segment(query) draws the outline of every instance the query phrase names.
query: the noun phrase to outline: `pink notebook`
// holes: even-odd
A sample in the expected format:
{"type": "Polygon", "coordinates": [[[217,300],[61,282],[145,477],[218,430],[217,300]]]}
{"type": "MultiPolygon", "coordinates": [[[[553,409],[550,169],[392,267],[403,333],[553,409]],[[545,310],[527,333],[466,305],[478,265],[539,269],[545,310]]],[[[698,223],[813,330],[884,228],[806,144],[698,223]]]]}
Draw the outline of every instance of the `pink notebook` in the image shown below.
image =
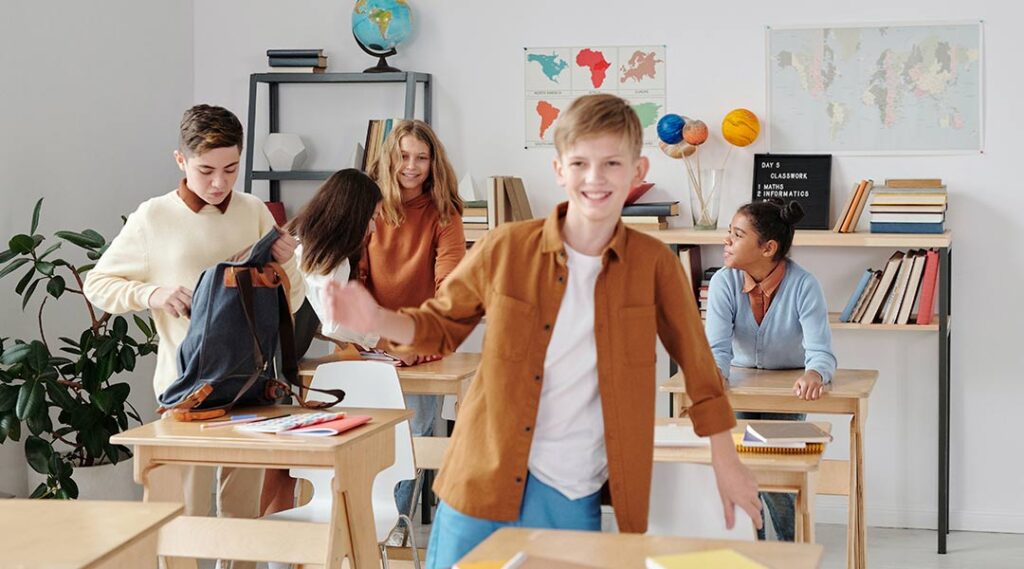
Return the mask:
{"type": "Polygon", "coordinates": [[[371,420],[371,416],[347,416],[345,417],[307,427],[285,431],[279,433],[286,435],[311,436],[334,436],[367,423],[371,420]]]}

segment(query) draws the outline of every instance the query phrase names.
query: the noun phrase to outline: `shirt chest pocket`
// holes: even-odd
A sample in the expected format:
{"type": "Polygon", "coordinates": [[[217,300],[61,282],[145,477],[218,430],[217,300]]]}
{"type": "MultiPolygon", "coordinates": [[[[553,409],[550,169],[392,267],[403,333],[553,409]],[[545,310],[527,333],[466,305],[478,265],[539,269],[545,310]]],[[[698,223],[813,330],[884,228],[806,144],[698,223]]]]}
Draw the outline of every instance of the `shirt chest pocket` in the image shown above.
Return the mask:
{"type": "Polygon", "coordinates": [[[487,311],[487,325],[485,349],[493,352],[501,359],[509,361],[521,361],[526,355],[535,325],[537,309],[534,305],[515,298],[497,293],[493,293],[493,299],[487,311]]]}
{"type": "Polygon", "coordinates": [[[640,365],[654,365],[656,361],[656,335],[657,331],[656,310],[654,305],[627,307],[619,309],[619,324],[621,335],[626,351],[626,360],[629,364],[640,365]]]}

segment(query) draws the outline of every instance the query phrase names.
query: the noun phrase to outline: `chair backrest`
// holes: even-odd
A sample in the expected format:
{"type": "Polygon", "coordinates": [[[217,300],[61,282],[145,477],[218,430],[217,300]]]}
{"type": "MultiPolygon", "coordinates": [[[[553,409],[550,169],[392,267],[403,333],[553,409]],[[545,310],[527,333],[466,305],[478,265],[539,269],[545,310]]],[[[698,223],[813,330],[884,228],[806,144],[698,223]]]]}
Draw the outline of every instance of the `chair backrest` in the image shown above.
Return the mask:
{"type": "Polygon", "coordinates": [[[648,535],[666,535],[692,538],[725,539],[752,541],[757,538],[752,519],[741,508],[736,507],[736,521],[733,530],[726,529],[723,509],[712,466],[703,464],[667,462],[655,462],[652,477],[648,535]]]}
{"type": "MultiPolygon", "coordinates": [[[[405,402],[395,367],[386,363],[358,361],[344,361],[322,364],[316,368],[311,386],[322,388],[339,388],[347,392],[341,407],[365,407],[395,409],[405,409],[405,402]]],[[[411,432],[408,420],[395,426],[395,463],[378,474],[373,485],[373,505],[376,517],[386,512],[397,521],[398,513],[394,498],[394,487],[401,480],[414,479],[416,474],[411,432]]],[[[313,501],[330,501],[332,472],[321,469],[291,469],[292,476],[310,480],[314,488],[313,501]]],[[[310,399],[322,397],[318,392],[309,392],[310,399]]],[[[383,538],[378,534],[378,540],[386,539],[386,532],[383,538]]]]}

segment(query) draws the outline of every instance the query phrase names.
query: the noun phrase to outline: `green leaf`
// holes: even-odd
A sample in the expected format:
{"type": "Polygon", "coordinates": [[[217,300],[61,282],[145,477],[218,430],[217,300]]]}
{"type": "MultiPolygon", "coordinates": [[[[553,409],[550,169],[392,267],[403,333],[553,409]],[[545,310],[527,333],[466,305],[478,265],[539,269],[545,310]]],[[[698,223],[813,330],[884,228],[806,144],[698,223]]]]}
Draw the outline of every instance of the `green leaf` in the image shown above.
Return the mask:
{"type": "Polygon", "coordinates": [[[30,344],[15,344],[4,351],[0,359],[0,364],[13,365],[21,362],[25,360],[31,352],[32,349],[30,344]]]}
{"type": "Polygon", "coordinates": [[[18,255],[17,253],[8,249],[0,253],[0,264],[5,263],[9,261],[18,255]]]}
{"type": "Polygon", "coordinates": [[[0,415],[10,412],[15,406],[20,388],[18,385],[0,385],[0,415]]]}
{"type": "Polygon", "coordinates": [[[148,337],[152,335],[151,328],[147,325],[146,321],[137,315],[133,315],[133,318],[136,325],[143,334],[148,337]]]}
{"type": "Polygon", "coordinates": [[[134,370],[136,363],[136,357],[132,349],[126,347],[121,350],[119,354],[119,359],[124,369],[130,371],[134,370]]]}
{"type": "Polygon", "coordinates": [[[81,275],[94,268],[95,267],[95,263],[92,263],[80,266],[76,269],[77,273],[81,275]]]}
{"type": "Polygon", "coordinates": [[[115,383],[106,388],[104,391],[111,393],[117,403],[121,406],[126,401],[130,393],[131,388],[128,383],[115,383]]]}
{"type": "Polygon", "coordinates": [[[115,403],[115,396],[107,390],[102,390],[92,394],[91,400],[99,409],[105,413],[110,413],[115,403]]]}
{"type": "Polygon", "coordinates": [[[47,381],[46,384],[47,392],[51,400],[63,409],[70,409],[79,404],[69,393],[68,388],[54,381],[47,381]]]}
{"type": "Polygon", "coordinates": [[[22,310],[24,310],[38,286],[38,284],[44,279],[42,278],[36,280],[31,284],[26,292],[23,296],[22,305],[22,310]]]}
{"type": "Polygon", "coordinates": [[[9,413],[0,417],[0,432],[5,433],[8,438],[14,441],[20,441],[20,422],[14,414],[9,413]]]}
{"type": "Polygon", "coordinates": [[[40,260],[45,259],[46,257],[58,249],[62,246],[62,243],[58,242],[51,246],[43,253],[37,258],[40,260]]]}
{"type": "Polygon", "coordinates": [[[28,360],[28,363],[31,368],[39,372],[44,371],[49,365],[50,354],[45,345],[41,342],[37,340],[30,343],[30,356],[28,360]]]}
{"type": "Polygon", "coordinates": [[[32,259],[26,258],[21,258],[13,261],[1,270],[0,271],[0,278],[2,278],[8,274],[16,270],[30,261],[32,259]]]}
{"type": "Polygon", "coordinates": [[[80,432],[78,439],[85,447],[88,454],[94,457],[97,457],[102,454],[104,445],[108,442],[109,437],[105,436],[106,434],[104,430],[99,428],[91,428],[80,432]]]}
{"type": "Polygon", "coordinates": [[[128,331],[128,324],[126,319],[122,316],[118,316],[114,318],[113,327],[113,334],[115,338],[120,339],[124,338],[128,331]]]}
{"type": "Polygon", "coordinates": [[[30,232],[34,234],[38,226],[43,198],[40,198],[35,205],[33,212],[31,227],[30,232]]]}
{"type": "Polygon", "coordinates": [[[56,266],[52,263],[44,261],[37,261],[35,265],[36,270],[43,274],[47,276],[52,276],[56,266]]]}
{"type": "Polygon", "coordinates": [[[85,229],[80,233],[85,237],[97,243],[96,247],[103,247],[106,243],[105,238],[100,234],[94,230],[90,229],[85,229]]]}
{"type": "Polygon", "coordinates": [[[18,283],[15,289],[16,293],[20,295],[22,294],[35,274],[35,269],[34,265],[30,266],[28,270],[18,283]]]}
{"type": "Polygon", "coordinates": [[[88,259],[93,260],[95,261],[100,259],[101,255],[102,254],[98,252],[89,250],[86,255],[88,259]]]}
{"type": "Polygon", "coordinates": [[[62,276],[54,276],[47,284],[47,291],[53,298],[60,298],[66,289],[66,282],[62,276]]]}
{"type": "Polygon", "coordinates": [[[28,254],[35,248],[35,241],[31,235],[19,234],[11,238],[9,242],[9,249],[14,252],[20,254],[28,254]]]}
{"type": "Polygon", "coordinates": [[[98,340],[98,344],[94,356],[98,359],[105,356],[116,348],[117,346],[116,342],[108,338],[104,337],[98,340]]]}
{"type": "Polygon", "coordinates": [[[61,486],[67,497],[71,499],[77,499],[79,496],[79,489],[76,483],[70,476],[60,478],[61,486]]]}
{"type": "Polygon", "coordinates": [[[49,433],[53,431],[53,424],[45,406],[39,408],[39,411],[26,419],[26,424],[33,435],[41,435],[45,433],[49,433]]]}
{"type": "Polygon", "coordinates": [[[49,466],[49,462],[53,452],[51,445],[41,438],[36,436],[30,436],[26,439],[25,446],[25,455],[30,466],[37,472],[41,474],[49,474],[50,470],[49,466]]]}
{"type": "Polygon", "coordinates": [[[40,499],[44,497],[49,493],[49,489],[48,485],[44,482],[39,484],[28,498],[33,499],[40,499]]]}
{"type": "Polygon", "coordinates": [[[78,233],[70,231],[59,231],[55,232],[55,236],[85,249],[94,249],[102,246],[105,242],[103,238],[97,234],[96,235],[99,239],[92,238],[84,233],[78,233]]]}
{"type": "Polygon", "coordinates": [[[33,380],[29,380],[24,384],[19,392],[15,409],[16,415],[19,419],[24,420],[33,415],[42,404],[44,391],[43,386],[40,382],[33,380]]]}

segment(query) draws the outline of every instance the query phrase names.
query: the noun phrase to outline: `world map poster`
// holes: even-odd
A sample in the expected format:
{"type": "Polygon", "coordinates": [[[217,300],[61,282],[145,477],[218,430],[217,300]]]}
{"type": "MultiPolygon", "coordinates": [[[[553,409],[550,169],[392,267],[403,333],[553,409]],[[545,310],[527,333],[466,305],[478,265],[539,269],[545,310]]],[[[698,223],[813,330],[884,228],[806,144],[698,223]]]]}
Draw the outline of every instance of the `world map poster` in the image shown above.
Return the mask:
{"type": "Polygon", "coordinates": [[[980,22],[950,24],[800,28],[771,28],[767,29],[769,134],[772,153],[828,152],[832,153],[873,154],[976,152],[982,150],[982,27],[980,22]]]}
{"type": "Polygon", "coordinates": [[[644,131],[645,146],[656,145],[656,121],[666,112],[665,50],[663,46],[576,47],[524,48],[525,88],[525,148],[553,147],[554,129],[563,110],[577,97],[593,93],[612,93],[629,101],[640,118],[644,131]]]}

